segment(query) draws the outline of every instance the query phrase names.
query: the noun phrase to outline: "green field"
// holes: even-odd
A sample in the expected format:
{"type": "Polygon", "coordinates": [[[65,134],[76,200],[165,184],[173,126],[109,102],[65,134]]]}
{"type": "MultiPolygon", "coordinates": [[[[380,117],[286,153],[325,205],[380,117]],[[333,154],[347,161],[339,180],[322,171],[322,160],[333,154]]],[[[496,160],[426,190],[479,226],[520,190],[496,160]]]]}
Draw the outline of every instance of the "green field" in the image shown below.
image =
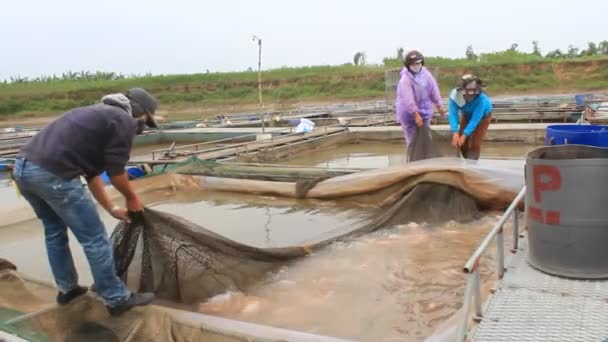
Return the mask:
{"type": "MultiPolygon", "coordinates": [[[[123,91],[129,87],[140,86],[149,90],[159,98],[162,112],[168,113],[186,109],[236,107],[255,104],[257,100],[257,72],[234,72],[116,78],[107,74],[76,74],[70,79],[54,78],[0,83],[0,118],[7,120],[32,117],[53,116],[73,107],[96,103],[103,94],[123,91]]],[[[590,91],[608,88],[608,56],[604,55],[555,60],[546,58],[520,54],[505,57],[503,53],[491,58],[492,54],[487,54],[475,61],[463,59],[428,58],[426,62],[427,67],[436,69],[441,90],[444,95],[455,85],[462,74],[472,72],[482,77],[488,86],[487,90],[490,95],[515,94],[530,92],[590,91]]],[[[265,105],[280,106],[299,101],[336,101],[379,98],[385,96],[384,71],[402,65],[396,60],[387,59],[382,66],[359,65],[323,66],[275,69],[263,72],[263,96],[265,105]]]]}

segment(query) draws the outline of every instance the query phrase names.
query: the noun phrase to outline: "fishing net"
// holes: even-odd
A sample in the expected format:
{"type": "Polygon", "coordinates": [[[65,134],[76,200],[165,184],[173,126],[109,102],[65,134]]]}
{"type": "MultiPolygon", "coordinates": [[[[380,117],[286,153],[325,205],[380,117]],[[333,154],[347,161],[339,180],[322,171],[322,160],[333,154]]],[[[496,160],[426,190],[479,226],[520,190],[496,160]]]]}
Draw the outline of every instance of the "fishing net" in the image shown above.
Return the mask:
{"type": "Polygon", "coordinates": [[[5,341],[14,341],[15,337],[32,342],[113,342],[158,341],[177,342],[196,341],[225,342],[297,340],[314,341],[316,336],[240,322],[189,312],[151,305],[132,309],[117,318],[110,316],[102,302],[94,294],[90,293],[75,300],[69,305],[61,306],[54,304],[54,289],[25,280],[15,270],[0,271],[0,341],[4,341],[2,333],[12,334],[5,341]]]}
{"type": "Polygon", "coordinates": [[[457,149],[451,146],[449,137],[441,135],[432,130],[429,126],[424,125],[421,127],[416,127],[416,133],[413,140],[409,145],[407,151],[407,161],[414,161],[432,158],[452,156],[455,157],[459,157],[459,153],[457,149]]]}
{"type": "Polygon", "coordinates": [[[7,269],[11,269],[15,270],[17,269],[15,265],[6,259],[0,258],[0,271],[6,270],[7,269]]]}
{"type": "Polygon", "coordinates": [[[0,276],[0,287],[3,291],[0,295],[0,330],[14,335],[28,341],[37,342],[63,341],[67,342],[84,341],[106,342],[119,341],[242,341],[242,339],[219,334],[209,331],[205,331],[200,327],[189,326],[175,321],[172,316],[163,310],[156,307],[150,307],[134,309],[126,313],[118,319],[109,316],[104,305],[92,295],[86,295],[76,300],[71,305],[59,306],[53,304],[37,295],[35,287],[25,281],[16,272],[2,272],[0,276]],[[18,299],[8,303],[4,301],[13,296],[19,296],[18,299]]]}
{"type": "MultiPolygon", "coordinates": [[[[178,167],[169,179],[174,191],[187,190],[240,192],[288,197],[331,200],[340,199],[376,207],[378,214],[362,220],[345,230],[334,231],[332,236],[324,236],[321,241],[279,248],[261,248],[245,245],[226,238],[200,225],[177,216],[151,209],[147,209],[129,224],[121,223],[115,228],[112,238],[119,275],[135,290],[156,293],[160,298],[183,303],[196,303],[229,291],[246,292],[249,287],[277,268],[307,255],[334,242],[352,239],[385,227],[412,222],[466,221],[479,217],[481,209],[502,209],[510,203],[523,184],[521,166],[495,165],[488,166],[482,163],[447,157],[414,161],[405,165],[340,175],[305,173],[302,178],[288,170],[258,168],[247,166],[240,170],[235,166],[214,166],[199,161],[178,167]],[[258,175],[255,177],[242,177],[246,173],[258,175]]],[[[435,134],[427,130],[427,135],[419,134],[420,145],[425,148],[442,140],[425,141],[435,134]]],[[[425,156],[426,151],[415,155],[425,156]]]]}
{"type": "MultiPolygon", "coordinates": [[[[481,210],[505,208],[523,185],[522,166],[503,162],[469,161],[452,157],[427,159],[430,144],[446,141],[431,131],[428,136],[418,135],[419,139],[433,138],[432,142],[422,141],[416,146],[428,146],[412,152],[415,160],[405,165],[360,172],[229,164],[223,164],[192,159],[174,166],[170,173],[146,178],[133,183],[139,193],[163,189],[235,192],[323,200],[342,200],[375,208],[376,214],[314,241],[280,248],[260,248],[242,244],[175,215],[148,208],[129,223],[120,223],[112,233],[112,240],[118,273],[132,290],[156,292],[158,298],[195,306],[213,296],[231,291],[247,292],[248,288],[282,266],[290,264],[336,241],[346,241],[392,225],[413,222],[467,221],[478,216],[481,210]]],[[[164,309],[152,306],[131,310],[119,319],[111,318],[101,302],[90,294],[67,306],[54,305],[54,290],[45,292],[26,282],[14,271],[11,262],[0,260],[5,270],[0,276],[0,329],[23,337],[31,341],[56,341],[93,340],[97,337],[122,341],[240,341],[257,340],[245,335],[210,329],[208,325],[186,324],[164,309]]],[[[200,320],[205,315],[189,314],[189,320],[200,320]]],[[[265,339],[261,340],[307,340],[299,338],[265,339]]],[[[438,155],[451,156],[440,149],[438,155]]]]}

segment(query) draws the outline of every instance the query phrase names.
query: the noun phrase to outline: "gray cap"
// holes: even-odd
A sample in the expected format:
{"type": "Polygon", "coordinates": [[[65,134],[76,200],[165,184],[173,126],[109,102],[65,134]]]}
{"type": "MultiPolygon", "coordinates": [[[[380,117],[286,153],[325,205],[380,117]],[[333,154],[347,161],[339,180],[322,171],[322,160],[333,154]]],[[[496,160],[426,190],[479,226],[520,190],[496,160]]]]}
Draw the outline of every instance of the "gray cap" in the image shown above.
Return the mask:
{"type": "Polygon", "coordinates": [[[130,88],[124,95],[129,99],[132,109],[132,113],[133,117],[138,118],[144,115],[146,116],[145,121],[146,126],[153,128],[159,128],[154,118],[154,114],[158,106],[158,103],[155,97],[148,92],[142,88],[130,88]]]}

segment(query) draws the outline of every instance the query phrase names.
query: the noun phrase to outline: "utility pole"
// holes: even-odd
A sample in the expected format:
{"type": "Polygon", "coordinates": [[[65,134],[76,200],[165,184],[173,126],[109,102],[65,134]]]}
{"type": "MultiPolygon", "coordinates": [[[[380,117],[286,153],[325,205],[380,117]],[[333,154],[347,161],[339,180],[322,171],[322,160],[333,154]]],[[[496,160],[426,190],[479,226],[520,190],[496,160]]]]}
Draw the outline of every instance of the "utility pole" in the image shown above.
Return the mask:
{"type": "MultiPolygon", "coordinates": [[[[262,39],[258,37],[255,35],[253,35],[253,41],[258,43],[258,91],[259,103],[260,107],[263,107],[262,96],[262,89],[261,68],[261,55],[262,43],[262,39]]],[[[261,117],[262,125],[262,134],[266,133],[265,132],[265,113],[263,113],[261,117]]]]}
{"type": "Polygon", "coordinates": [[[258,85],[259,103],[261,107],[262,105],[262,90],[261,69],[261,55],[262,43],[262,39],[254,35],[253,38],[253,42],[257,41],[258,45],[258,85]]]}

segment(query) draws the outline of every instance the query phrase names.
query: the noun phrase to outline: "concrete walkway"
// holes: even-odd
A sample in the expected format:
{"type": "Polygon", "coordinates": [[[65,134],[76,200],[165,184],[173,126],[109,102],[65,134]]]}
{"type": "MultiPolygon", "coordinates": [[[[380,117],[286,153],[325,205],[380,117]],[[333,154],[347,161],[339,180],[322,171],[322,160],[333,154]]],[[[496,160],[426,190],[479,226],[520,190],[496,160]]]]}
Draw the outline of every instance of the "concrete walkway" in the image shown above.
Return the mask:
{"type": "MultiPolygon", "coordinates": [[[[262,127],[240,127],[238,128],[202,128],[180,129],[166,130],[162,132],[170,133],[225,133],[262,134],[262,127]]],[[[520,131],[535,130],[545,130],[547,126],[561,123],[499,123],[495,124],[490,124],[489,131],[493,131],[516,130],[520,131]]],[[[349,127],[349,131],[354,132],[373,132],[400,131],[402,130],[400,126],[375,126],[371,127],[349,127]]],[[[267,133],[289,133],[291,128],[280,127],[268,127],[263,130],[267,133]]],[[[449,131],[449,125],[442,124],[444,125],[431,125],[432,129],[438,131],[449,131]]],[[[321,129],[324,127],[320,126],[315,129],[321,129]]],[[[296,131],[293,127],[292,130],[296,131]]]]}
{"type": "Polygon", "coordinates": [[[471,331],[470,341],[482,341],[486,342],[507,341],[608,341],[608,305],[605,300],[608,296],[608,281],[570,279],[549,275],[531,267],[525,258],[529,248],[527,236],[519,240],[520,246],[507,265],[507,270],[503,279],[499,281],[497,288],[490,297],[484,308],[482,321],[471,331]]]}

